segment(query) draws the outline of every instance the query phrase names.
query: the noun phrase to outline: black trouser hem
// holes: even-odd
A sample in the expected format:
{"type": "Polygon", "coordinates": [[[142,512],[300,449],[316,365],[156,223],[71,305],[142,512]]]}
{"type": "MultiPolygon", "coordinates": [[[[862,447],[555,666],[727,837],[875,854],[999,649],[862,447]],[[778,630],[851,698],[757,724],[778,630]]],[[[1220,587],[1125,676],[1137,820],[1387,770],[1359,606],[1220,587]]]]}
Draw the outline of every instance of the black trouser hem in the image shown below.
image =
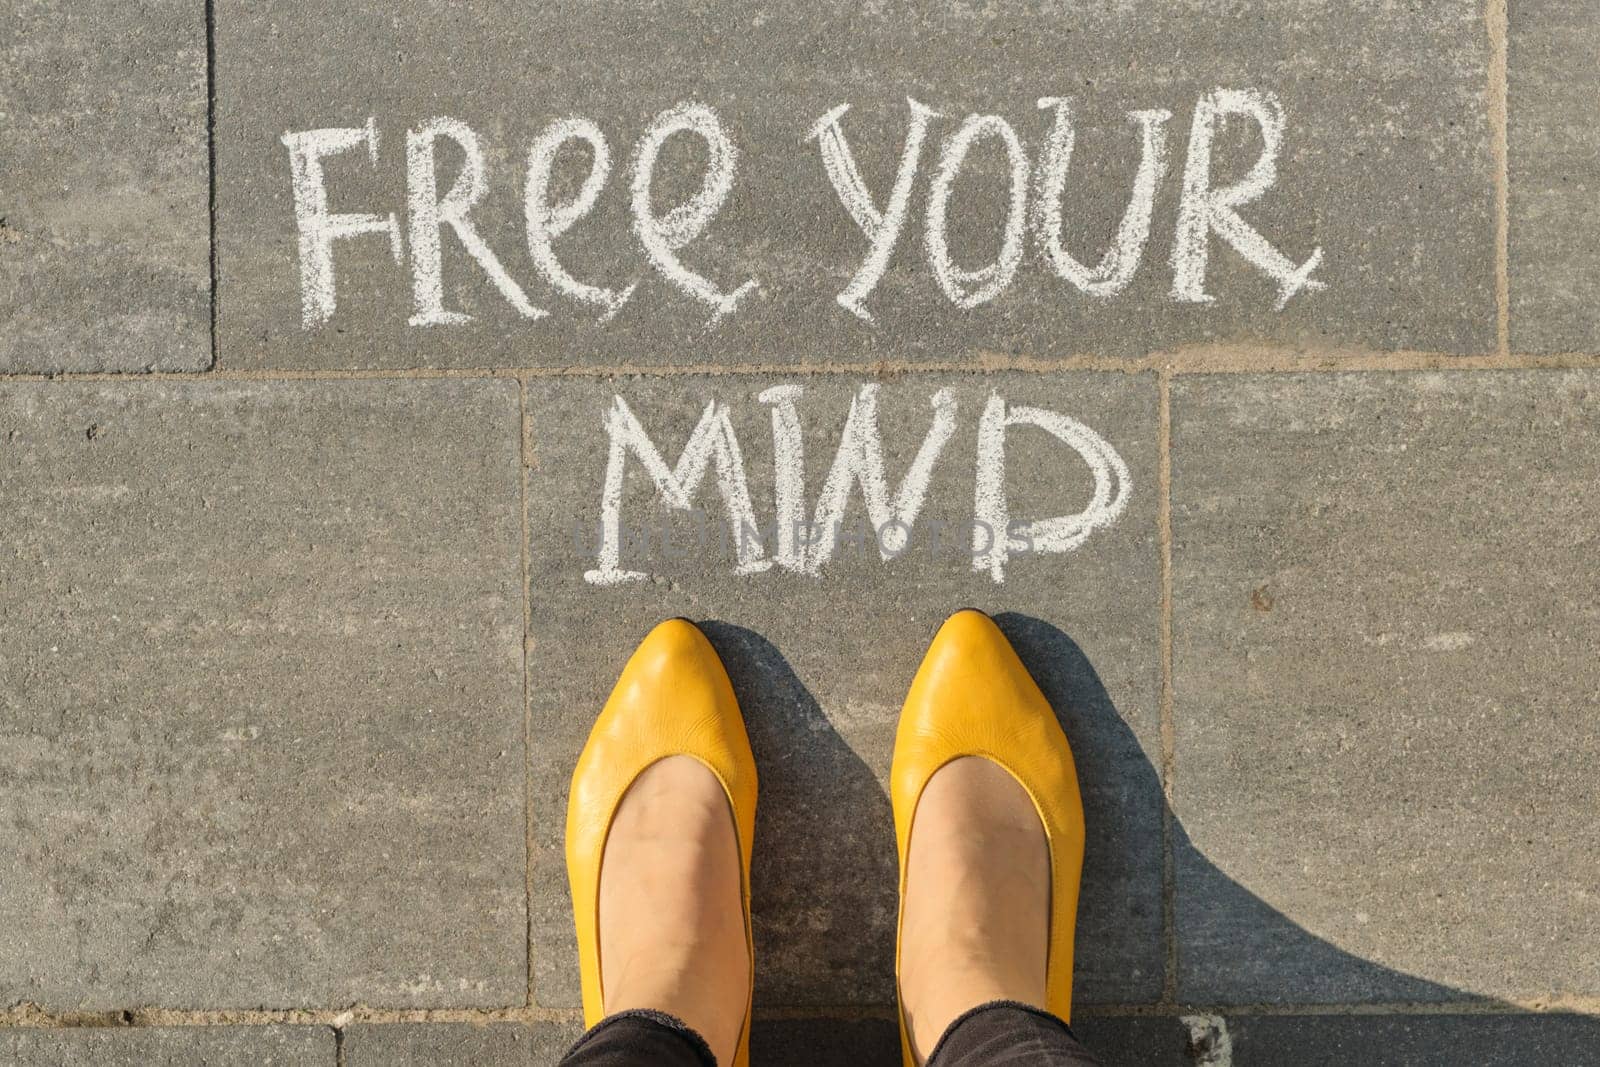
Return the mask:
{"type": "Polygon", "coordinates": [[[993,1064],[1013,1064],[1019,1067],[1094,1067],[1099,1062],[1076,1039],[1067,1023],[1053,1014],[1022,1002],[1000,1000],[981,1004],[963,1013],[946,1028],[927,1059],[927,1067],[976,1067],[993,1064]]]}
{"type": "Polygon", "coordinates": [[[562,1067],[622,1067],[629,1064],[651,1064],[663,1067],[717,1067],[717,1062],[705,1039],[681,1019],[664,1012],[648,1009],[635,1009],[617,1013],[603,1019],[581,1037],[560,1061],[562,1067]]]}

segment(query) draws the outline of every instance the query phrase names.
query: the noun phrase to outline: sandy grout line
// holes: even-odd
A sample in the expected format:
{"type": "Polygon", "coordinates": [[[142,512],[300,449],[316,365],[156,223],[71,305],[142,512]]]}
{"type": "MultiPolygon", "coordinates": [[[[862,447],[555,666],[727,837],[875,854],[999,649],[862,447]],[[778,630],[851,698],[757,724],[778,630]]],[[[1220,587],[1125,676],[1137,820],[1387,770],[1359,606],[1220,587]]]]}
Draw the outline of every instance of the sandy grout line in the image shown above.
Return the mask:
{"type": "Polygon", "coordinates": [[[325,1026],[337,1029],[358,1025],[536,1024],[581,1022],[581,1009],[546,1010],[526,1007],[465,1009],[385,1009],[365,1007],[284,1009],[190,1010],[151,1008],[98,1012],[51,1012],[26,1003],[0,1014],[0,1033],[7,1029],[95,1029],[206,1026],[257,1026],[280,1025],[325,1026]]]}
{"type": "MultiPolygon", "coordinates": [[[[281,1025],[324,1026],[339,1030],[358,1025],[413,1025],[582,1024],[582,1009],[542,1009],[530,1007],[490,1009],[384,1009],[361,1007],[331,1009],[183,1010],[151,1008],[100,1012],[49,1012],[29,1004],[0,1013],[0,1031],[22,1029],[93,1029],[216,1026],[244,1027],[281,1025]]],[[[1192,1004],[1169,1002],[1138,1004],[1088,1004],[1075,1007],[1074,1018],[1162,1018],[1186,1015],[1236,1017],[1328,1016],[1353,1017],[1410,1015],[1491,1017],[1572,1014],[1600,1016],[1600,997],[1553,996],[1520,999],[1429,1002],[1192,1004]]],[[[829,1020],[893,1021],[892,1005],[818,1005],[792,1008],[757,1008],[757,1020],[829,1020]]]]}
{"type": "Polygon", "coordinates": [[[1161,827],[1162,849],[1162,907],[1164,958],[1163,1002],[1175,1002],[1178,992],[1178,941],[1176,925],[1176,887],[1173,798],[1173,776],[1175,764],[1174,692],[1173,679],[1173,579],[1171,461],[1172,446],[1171,375],[1165,369],[1157,376],[1159,395],[1157,525],[1160,560],[1160,654],[1161,686],[1159,699],[1160,719],[1160,770],[1163,798],[1161,827]]]}
{"type": "Polygon", "coordinates": [[[201,372],[62,372],[58,373],[0,372],[0,382],[258,382],[514,378],[521,381],[568,378],[591,379],[635,377],[639,378],[858,375],[880,378],[940,374],[980,377],[1003,372],[1044,374],[1089,371],[1135,375],[1157,371],[1173,376],[1199,375],[1457,371],[1600,370],[1600,353],[1465,355],[1416,351],[1378,352],[1334,349],[1302,350],[1278,348],[1202,347],[1163,352],[1129,359],[1082,355],[1046,360],[1033,357],[981,353],[981,362],[872,361],[807,364],[770,363],[651,365],[622,364],[587,367],[488,367],[399,369],[235,370],[223,369],[201,372]]]}
{"type": "Polygon", "coordinates": [[[1553,996],[1504,1000],[1482,1000],[1427,1002],[1404,1001],[1357,1003],[1310,1002],[1306,1003],[1193,1004],[1179,1003],[1085,1005],[1074,1008],[1074,1017],[1116,1018],[1143,1017],[1163,1018],[1176,1015],[1210,1015],[1226,1017],[1332,1016],[1337,1017],[1404,1016],[1468,1016],[1479,1017],[1559,1015],[1572,1014],[1600,1016],[1600,997],[1553,996]]]}
{"type": "Polygon", "coordinates": [[[1508,0],[1486,0],[1485,19],[1490,50],[1486,91],[1491,139],[1490,143],[1495,199],[1495,269],[1498,351],[1503,358],[1511,355],[1510,321],[1509,208],[1509,55],[1509,27],[1508,0]]]}
{"type": "Polygon", "coordinates": [[[530,553],[530,523],[527,485],[531,459],[531,422],[527,401],[527,383],[518,378],[519,413],[518,438],[519,463],[517,468],[520,521],[520,550],[523,620],[521,657],[522,669],[522,712],[524,739],[524,771],[523,775],[525,868],[526,1007],[534,1008],[535,956],[534,906],[535,900],[535,803],[532,760],[533,744],[533,727],[531,705],[530,652],[532,639],[532,601],[530,553]]]}
{"type": "Polygon", "coordinates": [[[208,228],[209,298],[208,303],[210,356],[208,371],[216,370],[219,358],[218,284],[219,279],[218,238],[218,195],[216,127],[217,80],[216,75],[216,39],[215,0],[204,0],[204,23],[206,58],[206,85],[207,99],[206,112],[208,228]]]}

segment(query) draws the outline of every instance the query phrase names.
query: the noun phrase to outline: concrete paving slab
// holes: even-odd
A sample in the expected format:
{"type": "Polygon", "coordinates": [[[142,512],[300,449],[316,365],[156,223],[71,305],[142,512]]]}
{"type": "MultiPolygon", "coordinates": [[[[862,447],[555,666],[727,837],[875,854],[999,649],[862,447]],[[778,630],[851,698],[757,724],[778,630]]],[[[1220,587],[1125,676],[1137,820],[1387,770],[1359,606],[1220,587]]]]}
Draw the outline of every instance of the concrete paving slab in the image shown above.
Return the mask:
{"type": "MultiPolygon", "coordinates": [[[[751,1062],[786,1067],[853,1067],[864,1064],[892,1064],[900,1061],[899,1031],[892,1020],[863,1020],[799,1019],[758,1021],[752,1035],[751,1062]]],[[[1103,1067],[1192,1067],[1184,1052],[1184,1030],[1175,1019],[1128,1017],[1081,1018],[1073,1023],[1073,1032],[1099,1059],[1103,1067]]]]}
{"type": "Polygon", "coordinates": [[[0,1054],[11,1067],[260,1067],[334,1067],[336,1054],[334,1032],[329,1028],[296,1026],[194,1026],[162,1028],[24,1029],[0,1032],[0,1054]]]}
{"type": "Polygon", "coordinates": [[[982,352],[1128,356],[1207,343],[1487,352],[1495,348],[1493,198],[1486,107],[1488,39],[1477,0],[1360,6],[1325,0],[1135,2],[1065,7],[1040,1],[775,4],[485,3],[393,9],[371,0],[291,7],[220,0],[216,3],[221,365],[232,367],[749,364],[906,360],[975,363],[982,352]],[[539,142],[531,245],[526,204],[530,150],[555,119],[566,133],[603,142],[610,168],[601,175],[584,140],[539,142]],[[438,198],[469,209],[467,239],[432,212],[438,198]],[[1050,106],[1044,98],[1073,101],[1071,158],[1050,106]],[[1140,188],[1145,127],[1165,162],[1140,188]],[[456,184],[467,159],[481,159],[481,181],[456,184]],[[1053,174],[1066,182],[1062,197],[1038,192],[1053,174]],[[907,97],[940,114],[923,125],[907,97]],[[291,158],[304,162],[298,202],[291,158]],[[1211,209],[1236,198],[1237,218],[1211,209]]]}
{"type": "Polygon", "coordinates": [[[1514,349],[1523,352],[1594,352],[1600,345],[1600,199],[1600,80],[1594,57],[1600,52],[1600,27],[1587,0],[1541,0],[1509,5],[1509,108],[1511,337],[1514,349]]]}
{"type": "MultiPolygon", "coordinates": [[[[532,634],[530,657],[536,803],[535,988],[540,1005],[558,1007],[578,1003],[575,952],[562,852],[565,796],[573,762],[624,661],[652,624],[678,614],[700,621],[726,662],[745,711],[763,778],[754,875],[759,1004],[781,1006],[891,1003],[896,867],[886,782],[897,712],[928,640],[946,614],[969,604],[996,612],[1055,705],[1075,743],[1089,820],[1088,875],[1080,918],[1079,999],[1153,1002],[1162,986],[1160,788],[1157,772],[1159,563],[1156,536],[1156,386],[1149,375],[901,376],[877,383],[837,376],[761,379],[686,376],[665,380],[540,380],[529,383],[532,634]],[[713,466],[700,486],[683,485],[699,514],[660,507],[654,486],[630,453],[618,481],[618,570],[637,570],[643,579],[599,586],[586,579],[601,558],[596,533],[609,461],[607,418],[620,397],[670,468],[715,400],[704,442],[737,440],[754,523],[770,529],[775,513],[774,417],[784,430],[784,491],[811,520],[852,406],[877,408],[887,501],[894,499],[933,425],[931,398],[954,404],[947,443],[936,455],[909,542],[890,542],[891,561],[866,540],[861,492],[852,487],[835,553],[815,576],[779,566],[739,575],[713,466]],[[1001,585],[972,565],[979,413],[1019,418],[1032,406],[1067,417],[1127,465],[1124,477],[1112,477],[1113,458],[1096,450],[1108,504],[1127,487],[1123,512],[1070,553],[1011,557],[1001,585]],[[766,391],[784,386],[804,389],[786,401],[766,391]]],[[[1016,519],[1075,514],[1094,502],[1095,480],[1080,453],[1038,428],[1018,427],[1008,435],[1002,481],[1016,519]]],[[[768,563],[784,546],[769,540],[768,563]]]]}
{"type": "Polygon", "coordinates": [[[759,1020],[752,1030],[751,1061],[776,1067],[803,1067],[812,1063],[825,1067],[843,1067],[850,1064],[892,1064],[900,1058],[899,1031],[894,1021],[883,1019],[829,1019],[808,1018],[787,1020],[759,1020]]]}
{"type": "Polygon", "coordinates": [[[345,1030],[341,1046],[343,1067],[542,1067],[556,1063],[584,1031],[581,1024],[542,1023],[533,1025],[507,1024],[398,1024],[353,1026],[345,1030]]]}
{"type": "Polygon", "coordinates": [[[13,383],[0,388],[0,540],[7,548],[0,574],[0,796],[0,850],[9,868],[0,885],[0,1003],[95,1009],[145,1005],[192,1009],[339,1005],[464,1006],[523,1004],[526,991],[518,404],[515,382],[439,381],[13,383]]]}
{"type": "Polygon", "coordinates": [[[1600,993],[1595,819],[1600,750],[1594,732],[1600,576],[1594,565],[1594,517],[1600,504],[1600,375],[1561,371],[1181,378],[1173,388],[1173,501],[1176,765],[1174,785],[1181,1000],[1199,1003],[1433,1001],[1469,996],[1523,998],[1600,993]]]}
{"type": "Polygon", "coordinates": [[[210,242],[205,3],[201,0],[147,0],[135,5],[87,5],[66,0],[8,0],[0,9],[6,31],[0,52],[5,77],[0,87],[0,372],[203,370],[210,361],[210,242]]]}
{"type": "Polygon", "coordinates": [[[1342,1067],[1353,1062],[1380,1067],[1455,1067],[1468,1062],[1476,1067],[1523,1067],[1534,1064],[1557,1064],[1584,1067],[1600,1064],[1600,1018],[1565,1014],[1540,1015],[1463,1015],[1263,1016],[1227,1019],[1234,1067],[1277,1067],[1289,1063],[1311,1067],[1342,1067]]]}
{"type": "Polygon", "coordinates": [[[1075,1014],[1072,1026],[1074,1034],[1099,1060],[1102,1067],[1192,1067],[1187,1054],[1187,1029],[1177,1019],[1165,1017],[1082,1017],[1075,1014]]]}
{"type": "MultiPolygon", "coordinates": [[[[582,1033],[580,1023],[529,1025],[408,1024],[352,1027],[345,1031],[342,1046],[344,1067],[525,1067],[554,1064],[582,1033]]],[[[861,1064],[897,1063],[900,1052],[897,1025],[890,1019],[801,1018],[797,1019],[757,1019],[752,1032],[751,1061],[772,1067],[854,1067],[861,1064]]],[[[1076,1035],[1100,1058],[1104,1067],[1191,1067],[1184,1053],[1187,1030],[1174,1019],[1125,1017],[1084,1018],[1073,1025],[1076,1035]]]]}

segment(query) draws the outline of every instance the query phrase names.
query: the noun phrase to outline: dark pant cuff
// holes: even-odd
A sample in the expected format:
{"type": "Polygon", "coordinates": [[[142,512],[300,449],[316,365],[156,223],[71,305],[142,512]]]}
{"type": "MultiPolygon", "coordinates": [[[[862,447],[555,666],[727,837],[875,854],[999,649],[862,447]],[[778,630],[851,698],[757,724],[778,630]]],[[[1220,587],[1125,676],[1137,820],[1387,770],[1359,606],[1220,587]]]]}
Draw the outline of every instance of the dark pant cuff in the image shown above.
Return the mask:
{"type": "Polygon", "coordinates": [[[609,1067],[643,1063],[658,1064],[664,1067],[718,1067],[716,1059],[704,1038],[682,1020],[665,1012],[648,1009],[634,1009],[607,1016],[584,1034],[561,1059],[561,1067],[609,1067]]]}
{"type": "Polygon", "coordinates": [[[971,1067],[1001,1063],[1043,1067],[1069,1066],[1094,1067],[1098,1062],[1076,1039],[1067,1023],[1053,1014],[1022,1002],[999,1000],[978,1005],[959,1016],[946,1028],[927,1060],[928,1067],[971,1067]]]}

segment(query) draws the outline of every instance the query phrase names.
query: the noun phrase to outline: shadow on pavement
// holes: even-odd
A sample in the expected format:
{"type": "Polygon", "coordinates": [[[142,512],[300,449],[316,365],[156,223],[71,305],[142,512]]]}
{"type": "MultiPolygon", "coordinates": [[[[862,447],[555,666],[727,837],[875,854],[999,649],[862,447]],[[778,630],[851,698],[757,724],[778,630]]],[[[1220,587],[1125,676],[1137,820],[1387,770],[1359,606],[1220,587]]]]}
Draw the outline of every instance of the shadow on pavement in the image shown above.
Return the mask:
{"type": "Polygon", "coordinates": [[[752,859],[753,926],[759,957],[757,996],[759,1002],[790,1006],[808,1003],[819,984],[833,994],[827,1005],[882,1004],[892,1001],[897,869],[890,802],[873,771],[841,735],[776,647],[750,629],[719,622],[700,623],[725,663],[742,706],[761,710],[745,717],[762,783],[757,818],[758,849],[752,859]],[[825,894],[818,894],[816,868],[805,866],[802,856],[824,846],[830,879],[825,894]],[[849,916],[847,936],[840,937],[833,917],[849,916]],[[788,984],[786,976],[805,976],[805,988],[788,984]]]}
{"type": "MultiPolygon", "coordinates": [[[[1180,959],[1180,1001],[1194,999],[1181,987],[1198,974],[1204,975],[1207,992],[1233,984],[1228,973],[1256,975],[1247,1003],[1264,1000],[1256,990],[1270,986],[1274,975],[1315,976],[1322,995],[1270,998],[1310,1003],[1381,999],[1388,1002],[1437,1002],[1464,999],[1471,995],[1360,959],[1311,934],[1206,861],[1191,842],[1180,821],[1172,817],[1174,861],[1183,896],[1235,929],[1251,931],[1251,958],[1229,958],[1229,938],[1221,937],[1208,947],[1205,960],[1180,959]],[[1265,959],[1254,948],[1262,943],[1272,946],[1265,959]]],[[[1028,615],[1004,614],[996,619],[1051,702],[1074,749],[1088,826],[1096,828],[1089,836],[1085,859],[1085,888],[1101,871],[1114,869],[1130,822],[1130,806],[1154,795],[1167,808],[1157,770],[1144,755],[1080,646],[1058,628],[1028,615]]],[[[1244,998],[1224,996],[1231,1003],[1244,998]]]]}
{"type": "MultiPolygon", "coordinates": [[[[895,861],[890,803],[872,770],[837,730],[776,647],[753,631],[721,621],[700,623],[726,662],[741,702],[763,713],[746,717],[763,782],[753,880],[755,934],[764,969],[757,982],[758,1003],[806,1005],[807,990],[787,987],[783,976],[803,975],[837,993],[820,1008],[871,1004],[865,1018],[761,1020],[753,1036],[753,1062],[809,1065],[897,1063],[898,1037],[892,1018],[895,861]],[[828,913],[819,913],[809,879],[793,875],[806,850],[824,847],[828,869],[852,872],[846,885],[830,884],[828,913]],[[850,937],[840,938],[829,916],[851,915],[850,937]]],[[[1174,860],[1185,899],[1224,922],[1201,961],[1180,961],[1182,979],[1202,978],[1209,989],[1227,989],[1232,974],[1254,989],[1272,975],[1293,974],[1330,1003],[1374,1001],[1439,1005],[1438,1014],[1264,1015],[1231,1021],[1232,1056],[1226,1059],[1191,1043],[1189,1028],[1173,1018],[1083,1014],[1075,1028],[1109,1067],[1125,1065],[1239,1064],[1308,1067],[1365,1064],[1456,1065],[1600,1064],[1600,1018],[1572,1015],[1482,1014],[1491,1000],[1357,958],[1307,931],[1204,859],[1175,816],[1172,822],[1174,860]],[[1229,928],[1251,932],[1249,953],[1230,945],[1229,928]],[[1450,1014],[1450,1003],[1471,1004],[1476,1014],[1450,1014]]],[[[1150,813],[1167,811],[1160,779],[1079,645],[1059,628],[1031,616],[1007,612],[995,618],[1052,704],[1074,749],[1088,822],[1083,898],[1106,898],[1129,873],[1124,856],[1160,823],[1150,813]]],[[[1080,938],[1116,938],[1116,931],[1087,929],[1095,917],[1080,911],[1080,938]]],[[[1297,994],[1297,1003],[1323,1002],[1297,994]]]]}

